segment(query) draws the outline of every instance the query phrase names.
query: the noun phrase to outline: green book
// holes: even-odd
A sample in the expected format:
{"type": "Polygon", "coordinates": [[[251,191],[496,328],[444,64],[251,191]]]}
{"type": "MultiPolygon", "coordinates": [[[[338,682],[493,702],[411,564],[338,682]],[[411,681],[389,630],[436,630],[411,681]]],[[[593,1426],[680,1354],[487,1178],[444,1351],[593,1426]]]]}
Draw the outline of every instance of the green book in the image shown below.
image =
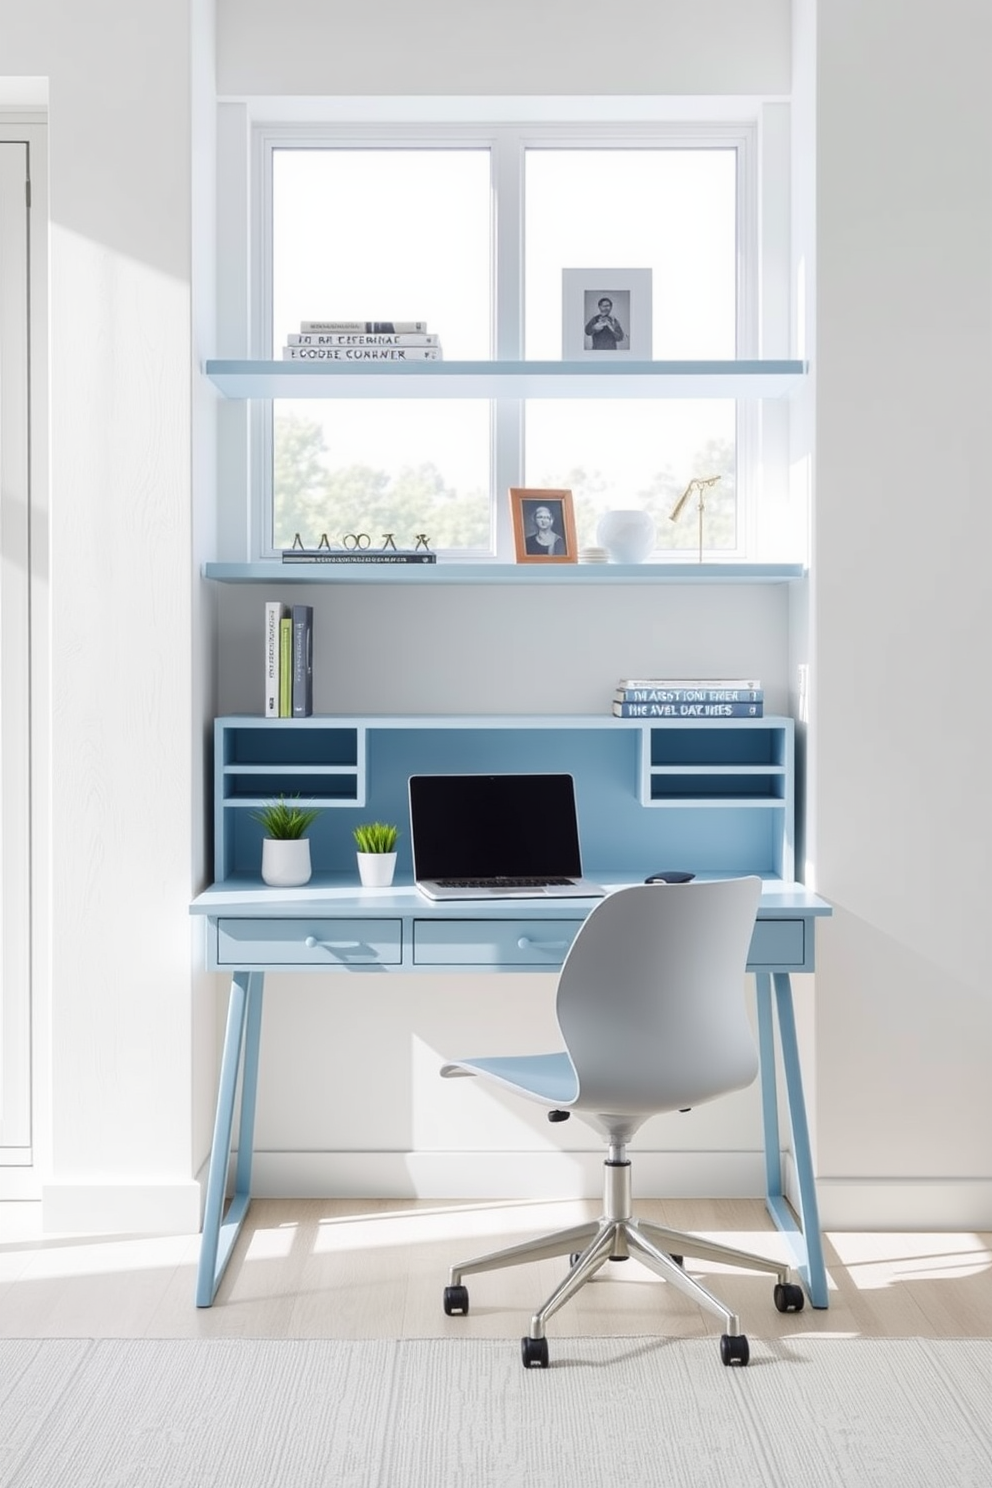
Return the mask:
{"type": "Polygon", "coordinates": [[[291,616],[280,619],[280,658],[279,681],[279,717],[292,718],[292,668],[293,628],[291,616]]]}

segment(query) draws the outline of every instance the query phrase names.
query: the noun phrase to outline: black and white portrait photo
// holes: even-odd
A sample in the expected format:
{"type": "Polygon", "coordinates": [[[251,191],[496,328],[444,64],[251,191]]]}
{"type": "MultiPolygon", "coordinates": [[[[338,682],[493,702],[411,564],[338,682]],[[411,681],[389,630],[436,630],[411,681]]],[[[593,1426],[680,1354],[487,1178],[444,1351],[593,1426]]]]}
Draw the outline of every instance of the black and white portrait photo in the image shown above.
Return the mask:
{"type": "Polygon", "coordinates": [[[517,562],[546,562],[573,563],[577,561],[572,495],[571,491],[524,488],[513,488],[509,492],[517,562]]]}
{"type": "Polygon", "coordinates": [[[562,270],[563,315],[562,354],[565,360],[599,360],[605,363],[620,360],[650,360],[652,337],[652,269],[603,269],[589,268],[562,270]]]}
{"type": "Polygon", "coordinates": [[[587,290],[585,296],[583,333],[585,351],[615,352],[629,348],[629,326],[630,292],[623,290],[613,290],[606,292],[587,290]]]}

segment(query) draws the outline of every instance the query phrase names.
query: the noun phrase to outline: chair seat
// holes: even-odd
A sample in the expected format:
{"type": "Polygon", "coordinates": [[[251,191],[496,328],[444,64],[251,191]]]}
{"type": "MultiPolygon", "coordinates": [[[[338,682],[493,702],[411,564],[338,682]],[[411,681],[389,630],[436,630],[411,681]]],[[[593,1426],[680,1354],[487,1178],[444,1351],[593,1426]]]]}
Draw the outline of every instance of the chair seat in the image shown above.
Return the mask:
{"type": "Polygon", "coordinates": [[[442,1067],[441,1074],[447,1078],[461,1075],[482,1074],[508,1088],[553,1106],[569,1106],[578,1096],[578,1081],[571,1059],[566,1052],[539,1055],[524,1055],[461,1060],[448,1062],[442,1067]]]}

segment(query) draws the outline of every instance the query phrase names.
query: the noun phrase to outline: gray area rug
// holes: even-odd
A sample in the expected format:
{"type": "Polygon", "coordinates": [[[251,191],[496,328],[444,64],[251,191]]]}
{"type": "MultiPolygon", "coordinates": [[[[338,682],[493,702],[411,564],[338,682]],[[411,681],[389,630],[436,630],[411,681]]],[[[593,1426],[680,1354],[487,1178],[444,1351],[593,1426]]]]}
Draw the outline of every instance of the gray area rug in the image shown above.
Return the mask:
{"type": "Polygon", "coordinates": [[[716,1340],[553,1339],[551,1369],[524,1371],[513,1341],[31,1340],[0,1340],[0,1483],[5,1488],[319,1488],[591,1488],[625,1479],[641,1488],[748,1488],[752,1485],[898,1488],[988,1488],[992,1483],[992,1340],[794,1340],[752,1343],[751,1363],[745,1370],[721,1365],[716,1340]]]}

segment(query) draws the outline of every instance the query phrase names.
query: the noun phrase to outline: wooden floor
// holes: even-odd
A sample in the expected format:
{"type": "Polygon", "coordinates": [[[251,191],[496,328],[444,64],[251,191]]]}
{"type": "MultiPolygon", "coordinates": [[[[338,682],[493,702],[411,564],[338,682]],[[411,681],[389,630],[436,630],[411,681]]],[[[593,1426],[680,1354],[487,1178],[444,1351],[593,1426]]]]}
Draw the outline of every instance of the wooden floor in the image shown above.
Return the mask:
{"type": "MultiPolygon", "coordinates": [[[[40,1235],[34,1204],[0,1204],[0,1337],[233,1337],[274,1338],[521,1337],[531,1315],[563,1275],[563,1260],[545,1261],[470,1278],[471,1306],[467,1317],[447,1318],[440,1303],[450,1264],[518,1240],[597,1216],[597,1203],[325,1200],[255,1200],[213,1308],[197,1310],[193,1299],[199,1236],[160,1237],[40,1235]]],[[[773,1307],[771,1277],[687,1261],[688,1268],[740,1316],[742,1328],[753,1338],[824,1337],[992,1337],[992,1233],[832,1233],[824,1237],[830,1286],[830,1308],[781,1315],[773,1307]]],[[[633,1261],[608,1267],[549,1323],[548,1336],[632,1335],[717,1336],[721,1324],[633,1261]]],[[[776,1257],[786,1253],[760,1201],[639,1201],[640,1216],[776,1257]]]]}

